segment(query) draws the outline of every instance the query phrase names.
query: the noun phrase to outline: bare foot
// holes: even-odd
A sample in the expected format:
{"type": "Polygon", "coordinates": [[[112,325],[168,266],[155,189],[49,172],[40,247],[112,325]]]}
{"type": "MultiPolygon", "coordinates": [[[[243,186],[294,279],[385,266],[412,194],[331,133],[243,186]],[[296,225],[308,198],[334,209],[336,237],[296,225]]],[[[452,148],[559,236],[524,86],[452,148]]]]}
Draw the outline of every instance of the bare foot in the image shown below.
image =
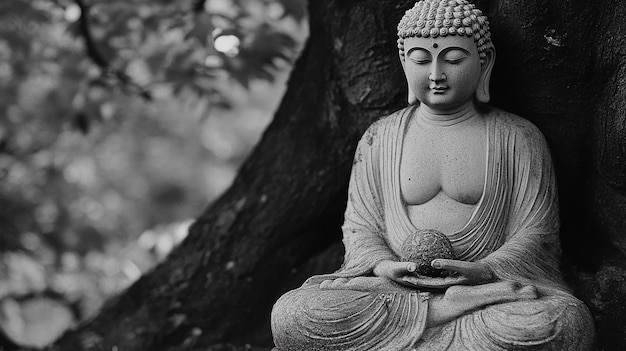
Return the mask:
{"type": "Polygon", "coordinates": [[[535,287],[530,285],[524,286],[516,282],[504,281],[498,282],[472,286],[468,286],[458,285],[448,288],[443,297],[437,298],[431,300],[429,312],[428,316],[429,320],[429,326],[433,326],[445,323],[468,313],[482,307],[494,304],[523,300],[536,299],[538,295],[535,287]]]}
{"type": "Polygon", "coordinates": [[[444,299],[451,304],[462,304],[470,307],[473,309],[492,304],[499,303],[537,298],[537,291],[535,287],[530,285],[524,286],[516,282],[506,281],[470,286],[464,286],[458,285],[449,288],[444,295],[444,299]]]}
{"type": "Polygon", "coordinates": [[[539,295],[536,287],[532,285],[528,285],[521,288],[518,292],[518,294],[520,298],[520,300],[529,300],[538,298],[539,295]]]}

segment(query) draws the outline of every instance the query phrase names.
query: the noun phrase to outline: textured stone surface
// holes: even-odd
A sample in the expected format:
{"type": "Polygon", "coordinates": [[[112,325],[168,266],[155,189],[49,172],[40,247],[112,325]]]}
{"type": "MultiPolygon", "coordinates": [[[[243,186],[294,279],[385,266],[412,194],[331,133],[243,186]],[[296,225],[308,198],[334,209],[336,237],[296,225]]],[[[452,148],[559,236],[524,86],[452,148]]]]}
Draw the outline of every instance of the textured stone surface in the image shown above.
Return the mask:
{"type": "Polygon", "coordinates": [[[417,264],[417,269],[415,273],[432,277],[442,277],[448,275],[448,271],[433,268],[430,263],[435,259],[455,259],[451,243],[445,235],[439,231],[431,229],[420,230],[408,236],[402,246],[402,253],[401,260],[413,262],[417,264]]]}

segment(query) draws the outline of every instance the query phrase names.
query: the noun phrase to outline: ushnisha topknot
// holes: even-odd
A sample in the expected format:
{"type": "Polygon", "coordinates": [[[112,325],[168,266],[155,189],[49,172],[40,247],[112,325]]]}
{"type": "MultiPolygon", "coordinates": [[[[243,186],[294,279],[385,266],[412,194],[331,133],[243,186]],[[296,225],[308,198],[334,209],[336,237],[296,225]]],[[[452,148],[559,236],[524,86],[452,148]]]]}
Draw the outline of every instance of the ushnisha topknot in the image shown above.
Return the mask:
{"type": "Polygon", "coordinates": [[[486,16],[482,15],[482,11],[478,9],[472,4],[465,0],[423,0],[417,2],[412,9],[407,11],[398,25],[398,46],[401,59],[404,60],[404,39],[410,37],[444,37],[450,35],[473,37],[478,49],[480,57],[482,63],[486,56],[485,51],[493,46],[489,29],[489,23],[486,16]]]}

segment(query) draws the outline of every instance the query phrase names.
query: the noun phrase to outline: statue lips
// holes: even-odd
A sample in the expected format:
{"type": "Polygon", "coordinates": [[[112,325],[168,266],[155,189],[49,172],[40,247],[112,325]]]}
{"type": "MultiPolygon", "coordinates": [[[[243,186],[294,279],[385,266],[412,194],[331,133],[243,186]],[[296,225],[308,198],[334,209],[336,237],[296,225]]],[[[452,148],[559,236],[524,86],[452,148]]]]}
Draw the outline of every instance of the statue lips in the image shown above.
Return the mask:
{"type": "Polygon", "coordinates": [[[447,86],[437,85],[433,85],[428,88],[435,94],[443,94],[450,88],[447,86]]]}

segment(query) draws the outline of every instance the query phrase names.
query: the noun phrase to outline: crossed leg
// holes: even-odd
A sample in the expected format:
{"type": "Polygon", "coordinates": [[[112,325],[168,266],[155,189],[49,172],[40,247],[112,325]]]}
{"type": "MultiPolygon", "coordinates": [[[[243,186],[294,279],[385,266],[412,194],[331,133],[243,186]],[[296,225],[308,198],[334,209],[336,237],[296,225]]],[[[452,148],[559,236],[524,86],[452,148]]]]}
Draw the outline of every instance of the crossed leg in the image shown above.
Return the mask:
{"type": "MultiPolygon", "coordinates": [[[[477,285],[457,285],[447,288],[444,294],[433,296],[430,300],[427,321],[427,327],[434,327],[448,322],[485,306],[514,301],[535,299],[539,296],[535,287],[531,285],[522,285],[518,283],[509,281],[501,281],[497,282],[477,285]]],[[[375,277],[357,277],[353,278],[341,278],[323,281],[320,285],[321,290],[353,290],[373,292],[377,291],[386,293],[397,291],[406,291],[406,287],[401,286],[385,278],[375,277]]]]}

